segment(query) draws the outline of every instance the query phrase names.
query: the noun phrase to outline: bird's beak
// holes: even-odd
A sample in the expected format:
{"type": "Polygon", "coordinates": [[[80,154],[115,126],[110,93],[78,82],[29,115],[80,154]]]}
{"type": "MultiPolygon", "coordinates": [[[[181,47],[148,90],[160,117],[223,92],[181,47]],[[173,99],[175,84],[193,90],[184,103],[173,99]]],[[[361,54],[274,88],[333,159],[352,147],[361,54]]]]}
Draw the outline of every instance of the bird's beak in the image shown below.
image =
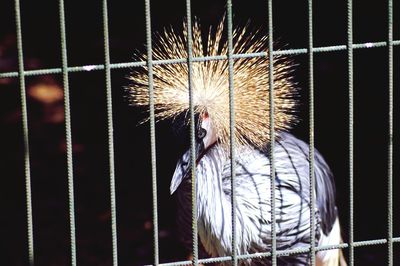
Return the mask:
{"type": "Polygon", "coordinates": [[[195,152],[196,164],[199,161],[204,153],[205,149],[203,140],[201,138],[200,140],[196,139],[195,144],[195,152]]]}
{"type": "MultiPolygon", "coordinates": [[[[203,140],[203,139],[205,135],[205,130],[200,127],[196,129],[195,143],[194,146],[195,150],[194,153],[195,157],[195,161],[196,165],[204,154],[205,150],[205,146],[203,140]]],[[[191,165],[190,163],[186,165],[185,176],[190,176],[191,169],[191,165]]]]}
{"type": "MultiPolygon", "coordinates": [[[[170,189],[170,193],[173,194],[179,186],[181,184],[182,180],[191,176],[191,150],[189,149],[182,157],[178,162],[171,182],[170,189]]],[[[195,141],[194,145],[195,151],[194,150],[195,160],[196,165],[200,160],[203,155],[204,155],[205,151],[204,137],[206,136],[207,132],[204,128],[201,127],[202,122],[200,117],[197,117],[197,126],[195,129],[195,141]]]]}
{"type": "MultiPolygon", "coordinates": [[[[179,186],[183,180],[190,177],[191,175],[191,150],[189,149],[182,157],[178,162],[173,176],[171,182],[170,189],[170,193],[173,194],[179,186]]],[[[195,156],[196,164],[198,163],[205,151],[204,144],[203,140],[199,138],[196,137],[195,142],[195,156]]]]}

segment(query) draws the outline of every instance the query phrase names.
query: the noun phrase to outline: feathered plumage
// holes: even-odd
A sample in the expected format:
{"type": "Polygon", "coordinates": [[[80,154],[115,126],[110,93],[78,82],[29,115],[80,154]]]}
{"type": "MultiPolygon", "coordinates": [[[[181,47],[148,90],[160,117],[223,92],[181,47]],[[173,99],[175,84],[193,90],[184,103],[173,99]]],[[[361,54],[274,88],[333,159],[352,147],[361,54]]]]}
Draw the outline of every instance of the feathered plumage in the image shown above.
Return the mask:
{"type": "MultiPolygon", "coordinates": [[[[269,142],[269,79],[267,37],[257,33],[251,34],[244,28],[233,31],[234,54],[243,54],[265,52],[263,56],[234,59],[235,140],[237,156],[235,161],[237,210],[237,254],[246,254],[269,251],[271,247],[271,213],[275,211],[277,244],[278,250],[309,247],[311,241],[310,214],[315,213],[316,233],[315,237],[316,245],[331,245],[341,243],[340,230],[335,203],[335,188],[331,171],[320,154],[315,150],[316,207],[312,210],[310,200],[308,145],[286,132],[295,122],[296,89],[291,76],[293,63],[285,57],[274,56],[274,108],[275,129],[280,136],[276,141],[274,160],[276,168],[275,210],[271,209],[270,159],[267,150],[269,142]]],[[[201,116],[196,139],[197,164],[196,171],[197,222],[202,246],[210,256],[229,256],[232,252],[231,179],[231,159],[226,151],[229,144],[229,77],[227,60],[193,62],[192,85],[195,110],[201,116]]],[[[178,115],[188,112],[189,104],[188,81],[188,68],[186,63],[153,65],[156,119],[175,119],[178,115]]],[[[191,213],[192,181],[189,177],[190,154],[189,150],[180,158],[171,182],[171,193],[177,192],[179,205],[178,220],[184,242],[191,248],[191,213]]],[[[227,45],[223,37],[223,20],[214,32],[210,29],[205,41],[199,24],[195,22],[193,28],[193,57],[227,55],[227,45]]],[[[186,35],[177,34],[171,27],[159,35],[153,49],[153,60],[187,58],[186,35]]],[[[147,67],[133,70],[131,77],[132,84],[129,90],[132,104],[146,107],[149,103],[147,67]]],[[[279,265],[309,265],[309,253],[278,257],[279,265]]],[[[318,265],[338,265],[340,256],[337,249],[317,253],[318,265]]],[[[254,265],[270,265],[270,258],[241,260],[239,264],[254,265]]],[[[146,56],[138,55],[140,59],[146,60],[146,56]]]]}
{"type": "MultiPolygon", "coordinates": [[[[259,148],[264,148],[269,137],[269,77],[268,54],[249,58],[235,59],[233,69],[235,112],[235,143],[242,144],[250,144],[259,148]]],[[[207,112],[211,118],[221,143],[226,147],[229,142],[229,77],[227,60],[212,60],[193,63],[192,79],[195,111],[199,113],[207,112]]],[[[189,104],[188,77],[187,62],[171,64],[153,64],[155,112],[158,120],[176,117],[180,114],[188,112],[189,104]]],[[[294,63],[282,56],[274,56],[275,130],[288,130],[295,122],[296,88],[291,76],[294,63]]],[[[204,33],[197,21],[193,26],[193,57],[227,56],[227,44],[224,38],[224,19],[214,31],[210,27],[206,40],[203,39],[204,33]]],[[[168,28],[162,33],[157,35],[153,50],[153,60],[161,60],[187,58],[187,41],[186,30],[181,34],[176,33],[173,28],[168,28]]],[[[267,53],[267,37],[258,32],[250,32],[245,27],[233,31],[233,53],[238,54],[259,53],[263,52],[267,53]]],[[[132,83],[129,89],[131,104],[139,106],[149,106],[147,66],[134,69],[130,77],[132,83]]],[[[139,59],[146,60],[146,55],[137,55],[139,59]]]]}
{"type": "MultiPolygon", "coordinates": [[[[276,224],[277,246],[278,250],[309,247],[311,238],[310,223],[310,202],[308,145],[287,133],[281,133],[281,137],[277,142],[274,154],[276,171],[276,188],[275,192],[276,210],[276,224]]],[[[272,239],[271,225],[270,176],[270,161],[267,154],[249,147],[241,147],[237,152],[236,164],[237,234],[237,254],[247,254],[270,251],[272,239]]],[[[232,251],[231,246],[232,237],[230,159],[226,156],[222,147],[217,144],[210,149],[199,162],[196,168],[199,235],[205,251],[213,257],[230,255],[232,251]]],[[[323,244],[340,244],[340,229],[332,230],[338,218],[335,203],[335,188],[331,171],[319,152],[315,150],[316,205],[314,211],[317,225],[315,238],[317,246],[323,244]]],[[[171,194],[176,188],[179,203],[178,214],[178,221],[182,235],[183,241],[190,249],[191,245],[191,181],[190,176],[185,176],[184,166],[190,163],[190,154],[188,150],[178,163],[171,184],[171,194]]],[[[280,265],[309,265],[311,259],[307,253],[278,258],[280,265]]],[[[270,258],[262,258],[253,260],[241,261],[246,265],[270,265],[270,258]]],[[[334,250],[319,254],[322,261],[329,257],[338,259],[339,250],[334,250]]]]}

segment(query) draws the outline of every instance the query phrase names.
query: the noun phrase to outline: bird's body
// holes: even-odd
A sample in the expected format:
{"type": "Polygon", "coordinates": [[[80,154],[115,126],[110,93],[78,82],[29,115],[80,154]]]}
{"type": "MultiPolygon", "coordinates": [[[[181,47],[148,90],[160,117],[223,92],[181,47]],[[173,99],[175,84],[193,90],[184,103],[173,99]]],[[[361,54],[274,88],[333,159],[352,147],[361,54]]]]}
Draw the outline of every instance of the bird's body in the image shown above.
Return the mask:
{"type": "MultiPolygon", "coordinates": [[[[296,109],[299,95],[297,85],[292,76],[294,64],[287,56],[274,55],[271,70],[268,56],[267,37],[259,31],[249,32],[246,27],[233,30],[233,54],[252,54],[233,59],[233,79],[229,78],[230,70],[228,60],[216,60],[212,58],[228,55],[228,44],[224,37],[224,18],[216,28],[204,34],[199,23],[195,22],[192,27],[192,54],[194,58],[210,56],[209,60],[192,62],[191,73],[186,63],[146,65],[133,70],[131,77],[132,84],[129,89],[132,104],[138,106],[150,106],[150,94],[154,101],[154,113],[157,120],[170,119],[176,121],[181,114],[188,119],[190,105],[197,116],[195,136],[197,169],[197,220],[201,244],[210,256],[224,256],[232,254],[231,180],[229,150],[231,136],[234,141],[237,155],[235,160],[237,207],[237,254],[271,251],[272,210],[276,215],[277,249],[309,248],[311,239],[315,239],[316,245],[339,244],[341,239],[335,203],[335,189],[331,171],[319,153],[315,151],[315,208],[311,209],[310,198],[309,159],[309,146],[286,132],[297,122],[296,109]],[[275,210],[271,209],[270,161],[267,152],[270,141],[271,126],[280,135],[276,140],[274,159],[276,170],[275,210]],[[232,95],[234,100],[234,124],[231,132],[230,101],[232,95]],[[311,213],[315,214],[315,236],[311,238],[310,221],[311,213]],[[153,69],[153,91],[149,93],[149,67],[153,69]],[[273,75],[274,94],[270,93],[270,70],[273,75]],[[271,94],[274,102],[273,110],[269,110],[271,94]],[[192,93],[192,105],[189,104],[189,88],[192,93]],[[270,125],[270,115],[274,116],[274,124],[270,125]]],[[[178,226],[182,229],[184,241],[191,246],[191,206],[190,152],[186,152],[178,163],[171,185],[171,192],[178,191],[179,206],[178,226]]],[[[171,28],[158,35],[152,51],[152,58],[159,61],[188,58],[188,25],[184,24],[184,31],[181,35],[171,28]]],[[[309,261],[308,253],[280,257],[279,261],[288,265],[307,265],[309,261]]],[[[338,265],[339,250],[321,252],[317,254],[323,265],[338,265]]],[[[269,264],[269,258],[239,261],[248,264],[269,264]]],[[[145,55],[138,55],[144,61],[148,60],[145,55]]]]}
{"type": "MultiPolygon", "coordinates": [[[[276,173],[275,181],[276,185],[275,195],[276,233],[278,250],[310,247],[311,238],[310,223],[311,208],[310,203],[308,145],[287,133],[281,133],[275,144],[274,158],[276,173]]],[[[271,226],[271,200],[270,161],[267,153],[246,146],[238,148],[235,165],[236,175],[237,223],[237,254],[243,254],[270,251],[272,239],[271,226]]],[[[218,143],[208,149],[204,155],[199,161],[196,168],[197,180],[197,194],[198,230],[201,243],[207,253],[212,256],[229,256],[232,251],[231,184],[230,159],[218,143]]],[[[316,206],[313,211],[315,215],[316,232],[315,237],[317,247],[319,243],[328,244],[340,244],[340,232],[338,228],[335,201],[335,190],[331,172],[329,168],[319,153],[315,151],[316,206]]],[[[176,190],[179,204],[178,224],[181,229],[184,242],[190,246],[192,237],[191,230],[191,178],[184,173],[191,158],[188,151],[178,163],[171,185],[171,192],[176,190]]],[[[309,265],[309,255],[306,253],[293,256],[277,258],[281,265],[309,265]]],[[[320,260],[327,259],[333,257],[338,265],[338,250],[317,254],[320,260]]],[[[271,262],[267,257],[262,259],[240,261],[245,264],[253,264],[267,265],[271,262]]]]}

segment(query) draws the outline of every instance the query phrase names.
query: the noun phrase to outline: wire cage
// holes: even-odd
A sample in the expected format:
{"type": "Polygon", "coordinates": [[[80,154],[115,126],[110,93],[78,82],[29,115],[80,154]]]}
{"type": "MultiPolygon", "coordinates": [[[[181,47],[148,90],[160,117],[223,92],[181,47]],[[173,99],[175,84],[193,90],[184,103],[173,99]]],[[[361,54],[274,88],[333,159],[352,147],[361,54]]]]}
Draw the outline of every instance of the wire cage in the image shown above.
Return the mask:
{"type": "MultiPolygon", "coordinates": [[[[114,17],[117,20],[123,8],[113,9],[111,6],[118,4],[101,0],[86,10],[94,9],[94,14],[83,13],[89,21],[94,19],[102,23],[98,39],[104,43],[94,49],[102,52],[102,56],[93,57],[95,62],[82,62],[75,59],[72,65],[69,61],[71,52],[68,48],[68,26],[73,30],[81,26],[68,21],[74,19],[67,14],[70,10],[64,7],[64,0],[58,0],[58,6],[49,5],[53,9],[48,17],[52,24],[58,23],[53,30],[58,39],[52,40],[60,44],[59,49],[52,49],[60,55],[60,64],[56,67],[37,67],[29,63],[24,53],[27,48],[23,39],[25,26],[31,29],[28,24],[24,24],[23,2],[21,7],[19,0],[14,0],[13,13],[3,17],[2,21],[8,19],[4,25],[9,25],[15,19],[15,48],[18,68],[4,71],[0,68],[0,84],[6,84],[7,80],[18,80],[19,96],[13,94],[14,99],[20,97],[20,107],[21,119],[16,120],[22,122],[22,135],[8,132],[11,135],[14,134],[15,142],[11,142],[10,151],[16,142],[23,142],[23,147],[17,146],[16,157],[21,160],[12,164],[21,169],[22,164],[24,168],[23,173],[15,169],[15,178],[21,181],[7,181],[10,187],[22,186],[22,174],[25,176],[25,200],[21,202],[22,188],[12,190],[18,192],[19,203],[9,203],[15,199],[7,193],[6,203],[19,210],[12,217],[6,227],[17,230],[24,227],[27,234],[18,233],[17,236],[6,234],[11,243],[22,241],[23,244],[11,244],[7,250],[11,255],[5,257],[9,259],[8,265],[45,265],[45,264],[66,265],[135,265],[137,264],[151,263],[152,265],[197,265],[230,261],[237,266],[241,260],[250,258],[271,257],[272,265],[277,265],[277,257],[309,252],[311,257],[311,265],[315,265],[315,253],[321,250],[344,249],[349,265],[399,265],[399,248],[395,246],[400,242],[399,232],[394,221],[395,215],[399,215],[398,197],[394,190],[396,182],[393,168],[395,168],[394,153],[396,152],[395,142],[394,113],[395,113],[394,98],[395,79],[398,85],[398,71],[394,50],[400,46],[400,37],[394,30],[397,24],[393,20],[394,0],[387,0],[386,9],[378,12],[383,22],[376,24],[381,26],[378,31],[384,33],[385,38],[377,41],[354,42],[353,13],[356,13],[354,6],[363,6],[351,0],[338,4],[335,10],[339,9],[348,16],[339,18],[348,30],[336,29],[346,42],[331,45],[315,45],[316,27],[320,32],[316,12],[325,9],[325,11],[332,7],[320,7],[321,3],[310,0],[292,5],[303,9],[303,36],[304,44],[297,48],[275,49],[275,35],[283,35],[281,31],[276,32],[280,22],[295,27],[296,22],[290,22],[290,12],[299,13],[294,7],[294,11],[290,11],[275,0],[260,1],[259,5],[266,8],[262,11],[259,20],[264,25],[269,37],[269,53],[234,54],[232,50],[233,13],[237,12],[231,0],[218,2],[226,12],[228,55],[219,57],[193,57],[191,49],[191,25],[193,18],[191,1],[174,3],[171,9],[179,6],[188,26],[188,58],[171,59],[171,60],[152,60],[153,24],[165,26],[158,16],[163,13],[160,11],[161,5],[155,1],[146,0],[134,11],[142,14],[132,20],[141,21],[141,33],[121,31],[126,35],[138,34],[145,40],[148,62],[121,60],[119,58],[127,58],[123,55],[113,61],[112,54],[118,47],[125,47],[119,43],[127,40],[120,40],[109,31],[109,24],[112,24],[114,17]],[[235,248],[231,256],[200,259],[198,253],[197,222],[193,222],[193,237],[192,259],[177,260],[181,255],[164,255],[163,247],[176,242],[164,240],[166,234],[168,239],[173,238],[175,231],[167,232],[164,223],[174,223],[170,213],[161,202],[166,197],[166,192],[160,191],[168,181],[160,180],[165,177],[165,172],[171,172],[171,164],[174,158],[166,162],[159,162],[169,155],[167,151],[173,149],[170,143],[160,147],[155,141],[163,143],[165,140],[158,140],[162,134],[172,135],[165,124],[156,130],[154,117],[153,65],[159,64],[187,63],[189,69],[189,88],[188,100],[190,101],[190,133],[187,140],[194,156],[194,118],[192,89],[191,89],[191,67],[193,63],[207,60],[228,60],[229,64],[230,113],[231,133],[234,131],[233,63],[236,58],[269,56],[269,68],[272,69],[275,55],[287,55],[295,58],[300,55],[298,71],[304,78],[298,82],[303,85],[303,104],[301,112],[305,118],[303,123],[308,125],[298,130],[299,134],[306,137],[310,145],[310,186],[315,187],[314,168],[314,147],[334,137],[332,146],[341,143],[340,155],[332,155],[331,158],[341,158],[341,163],[345,164],[337,172],[340,214],[345,233],[343,245],[315,247],[315,241],[311,241],[311,246],[303,249],[276,250],[275,215],[272,215],[273,240],[270,252],[242,255],[236,254],[235,248]],[[384,153],[378,154],[371,148],[372,156],[382,157],[379,193],[373,195],[381,199],[376,200],[379,211],[379,219],[373,213],[370,214],[372,220],[379,220],[377,223],[368,219],[367,215],[357,217],[357,210],[370,208],[362,205],[363,199],[355,193],[362,178],[358,173],[364,173],[356,168],[355,163],[361,166],[370,162],[365,160],[365,156],[355,151],[357,134],[357,105],[354,104],[358,94],[355,91],[361,82],[355,78],[354,54],[359,51],[367,53],[372,50],[379,50],[379,53],[370,56],[366,62],[376,66],[380,61],[379,72],[387,80],[380,86],[379,91],[371,92],[372,97],[378,97],[381,103],[376,103],[377,108],[382,111],[379,115],[383,118],[370,118],[373,121],[359,131],[370,130],[368,127],[376,127],[385,139],[370,145],[380,145],[379,151],[384,153]],[[34,170],[39,169],[32,157],[40,157],[40,147],[32,142],[37,141],[37,136],[31,132],[38,129],[30,122],[31,117],[36,115],[30,112],[33,94],[26,89],[34,84],[29,79],[34,77],[56,76],[62,90],[64,134],[58,130],[56,134],[64,136],[62,158],[58,160],[67,160],[56,169],[66,169],[65,179],[54,178],[58,180],[40,179],[39,176],[44,174],[34,170]],[[318,80],[335,75],[331,72],[320,78],[315,73],[321,68],[330,67],[316,62],[319,55],[341,54],[333,65],[341,67],[339,75],[346,90],[337,90],[335,99],[341,99],[342,103],[338,105],[337,120],[342,120],[340,137],[333,136],[335,133],[326,134],[326,137],[320,142],[317,141],[320,131],[316,130],[316,121],[322,121],[319,116],[327,115],[329,111],[319,111],[319,101],[326,102],[330,100],[319,96],[325,92],[318,91],[322,83],[318,80]],[[97,181],[95,177],[86,181],[76,177],[82,174],[76,169],[76,163],[81,164],[80,160],[90,160],[90,167],[99,167],[92,175],[103,172],[99,182],[104,183],[97,200],[103,198],[101,204],[107,210],[99,219],[103,221],[103,225],[95,228],[91,234],[93,238],[101,230],[104,236],[95,241],[108,243],[101,247],[95,245],[92,248],[98,250],[91,253],[91,256],[99,256],[93,260],[81,258],[85,256],[80,248],[84,249],[86,240],[78,235],[91,227],[89,218],[80,219],[80,215],[85,216],[84,205],[75,202],[88,193],[97,181]],[[150,126],[137,129],[134,124],[132,127],[120,126],[129,121],[129,118],[120,121],[119,115],[124,112],[127,117],[138,110],[127,111],[127,103],[123,101],[123,85],[126,85],[124,76],[129,73],[129,69],[141,66],[148,66],[150,105],[150,126]],[[49,247],[44,242],[51,241],[52,236],[42,237],[42,229],[51,222],[43,222],[41,216],[47,211],[34,211],[42,189],[35,182],[51,182],[45,187],[50,190],[59,183],[65,184],[53,190],[65,195],[61,197],[65,202],[54,208],[64,208],[68,213],[60,214],[67,222],[63,222],[64,230],[60,233],[63,239],[59,247],[52,250],[61,253],[60,258],[50,261],[43,258],[49,247]],[[135,212],[135,205],[126,203],[129,200],[130,189],[124,188],[124,184],[129,184],[130,186],[146,186],[146,196],[137,196],[134,200],[139,200],[142,197],[151,204],[146,204],[146,218],[143,217],[147,240],[152,234],[152,241],[135,243],[135,240],[129,239],[130,231],[127,228],[135,225],[135,218],[126,213],[135,212]],[[99,152],[95,147],[102,140],[101,160],[96,157],[83,159],[75,154],[81,147],[74,144],[74,117],[80,121],[78,135],[85,130],[92,131],[82,126],[94,119],[98,127],[104,126],[101,132],[94,138],[91,134],[81,139],[94,139],[87,145],[91,145],[93,152],[99,152]],[[81,92],[86,89],[79,86],[82,79],[99,80],[105,84],[105,91],[95,97],[92,92],[81,92]],[[368,232],[368,224],[384,228],[385,233],[379,237],[358,238],[357,231],[363,224],[368,232]],[[367,246],[382,247],[377,259],[357,258],[356,248],[367,246]],[[138,167],[152,172],[139,175],[151,176],[151,181],[140,181],[130,164],[145,164],[145,168],[138,167]],[[85,108],[73,104],[75,100],[85,93],[83,105],[94,97],[94,103],[87,103],[94,111],[85,114],[85,108]],[[130,153],[140,153],[135,159],[141,162],[126,161],[123,167],[117,165],[120,157],[129,156],[130,153]],[[145,246],[147,255],[139,256],[140,251],[131,255],[129,245],[145,246]],[[132,137],[122,131],[127,130],[129,133],[140,131],[127,148],[124,142],[132,137]],[[103,109],[99,113],[102,118],[92,118],[98,115],[96,109],[101,103],[103,109]],[[135,180],[124,183],[120,180],[135,175],[135,180]],[[26,213],[26,219],[20,217],[22,208],[26,213]],[[108,7],[115,12],[110,20],[108,7]],[[139,143],[146,137],[146,147],[139,143]],[[282,10],[276,15],[276,4],[282,10]],[[75,80],[74,73],[83,76],[75,80]],[[104,250],[108,255],[100,255],[104,250]],[[89,77],[93,72],[97,76],[89,77]],[[79,92],[72,87],[79,87],[79,92]],[[11,225],[18,218],[16,225],[11,225]],[[114,78],[119,80],[115,85],[114,78]],[[357,161],[357,155],[362,161],[357,161]],[[128,196],[119,196],[120,193],[128,196]],[[81,187],[77,193],[76,188],[81,187]],[[165,222],[165,219],[173,221],[165,222]]],[[[271,150],[274,150],[274,126],[273,107],[270,110],[271,118],[271,150]]],[[[269,70],[270,105],[273,106],[273,72],[269,70]]],[[[311,206],[315,206],[314,189],[310,189],[311,206]]],[[[232,245],[236,246],[235,224],[232,225],[233,233],[232,245]]],[[[212,10],[216,8],[212,1],[202,8],[212,10]]],[[[275,176],[274,159],[271,157],[271,176],[275,176]]],[[[316,228],[314,222],[311,222],[311,236],[313,240],[316,228]]],[[[235,206],[235,188],[232,186],[232,206],[235,206]]],[[[130,23],[128,18],[121,19],[123,22],[116,23],[119,26],[130,23]]],[[[192,178],[195,178],[195,163],[192,159],[192,178]]],[[[234,166],[231,175],[232,185],[235,179],[234,166]]],[[[275,205],[275,197],[271,195],[272,209],[275,205]]],[[[231,157],[235,158],[235,150],[231,149],[231,157]]],[[[197,217],[196,208],[193,208],[193,217],[197,217]]],[[[98,202],[95,200],[88,205],[92,207],[98,202]]],[[[248,7],[250,15],[256,9],[248,7]]],[[[192,206],[196,206],[196,197],[193,198],[192,206]]],[[[85,45],[78,42],[73,48],[85,45]]],[[[275,182],[271,177],[272,192],[275,182]]],[[[49,235],[53,235],[57,230],[49,231],[49,235]]],[[[369,195],[360,191],[363,198],[369,195]]],[[[362,107],[358,110],[364,111],[369,108],[362,107]]],[[[42,136],[42,142],[46,142],[46,136],[42,136]]],[[[2,10],[13,9],[9,6],[2,10]]],[[[368,102],[378,101],[377,98],[368,102]]],[[[315,220],[312,213],[311,221],[315,220]]],[[[196,3],[196,9],[201,3],[196,3]]],[[[234,140],[231,138],[231,148],[234,140]]],[[[243,3],[236,4],[243,7],[243,3]]],[[[50,164],[44,168],[51,168],[50,164]]],[[[67,2],[76,9],[77,7],[67,2]]]]}

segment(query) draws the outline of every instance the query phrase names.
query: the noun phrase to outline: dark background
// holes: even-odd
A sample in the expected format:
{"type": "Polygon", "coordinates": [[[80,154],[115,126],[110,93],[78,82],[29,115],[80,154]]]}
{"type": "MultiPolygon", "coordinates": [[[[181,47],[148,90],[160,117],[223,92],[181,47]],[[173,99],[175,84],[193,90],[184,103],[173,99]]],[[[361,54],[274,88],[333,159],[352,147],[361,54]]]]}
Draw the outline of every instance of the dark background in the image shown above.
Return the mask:
{"type": "MultiPolygon", "coordinates": [[[[79,265],[112,265],[111,247],[110,210],[105,81],[104,71],[69,73],[71,102],[77,238],[77,259],[79,265]]],[[[35,255],[36,265],[66,265],[70,264],[67,191],[66,157],[61,74],[44,76],[26,77],[28,104],[34,226],[35,255]]],[[[386,238],[387,230],[388,58],[387,47],[354,50],[354,132],[355,136],[354,203],[355,241],[386,238]]],[[[129,85],[127,78],[130,69],[112,70],[113,108],[116,176],[119,265],[139,265],[152,263],[152,215],[149,125],[137,125],[145,116],[144,110],[128,106],[123,87],[129,85]]],[[[344,241],[348,240],[349,195],[348,190],[348,95],[347,51],[314,54],[315,118],[315,143],[334,172],[337,186],[337,201],[343,229],[344,241]]],[[[26,215],[22,131],[19,87],[18,78],[0,80],[0,141],[1,249],[2,265],[27,265],[26,215]]],[[[169,184],[177,159],[187,147],[186,132],[176,135],[168,122],[161,122],[156,127],[159,215],[160,261],[164,262],[186,259],[188,254],[179,243],[176,234],[175,214],[176,210],[174,198],[169,195],[169,184]]],[[[23,1],[21,7],[25,69],[61,67],[58,1],[23,1]]],[[[104,62],[101,1],[65,1],[68,66],[99,64],[104,62]]],[[[109,23],[111,63],[131,62],[134,50],[145,52],[145,32],[144,1],[109,1],[109,23]]],[[[274,1],[274,36],[287,48],[307,48],[307,1],[274,1]]],[[[314,1],[314,47],[346,44],[347,14],[345,1],[314,1]]],[[[387,1],[356,1],[354,3],[354,43],[385,41],[387,37],[387,1]]],[[[0,72],[18,71],[15,34],[14,5],[12,0],[2,0],[0,4],[0,72]]],[[[159,31],[169,24],[180,29],[186,13],[184,0],[152,1],[152,31],[159,31]]],[[[233,1],[234,25],[242,25],[250,19],[253,28],[267,28],[267,1],[254,0],[250,1],[233,1]]],[[[298,65],[295,75],[301,89],[300,123],[292,132],[302,139],[308,141],[308,67],[307,54],[292,57],[298,65]]],[[[200,19],[203,26],[216,25],[224,12],[225,1],[202,0],[192,2],[192,14],[200,19]]],[[[399,104],[395,99],[394,135],[394,236],[400,236],[399,217],[399,137],[398,130],[399,104]]],[[[387,245],[355,248],[356,265],[386,265],[387,245]]],[[[394,99],[399,98],[399,45],[394,50],[394,99]]],[[[399,20],[399,1],[394,1],[394,39],[400,39],[399,20]]],[[[394,243],[395,264],[400,265],[400,246],[394,243]]]]}

